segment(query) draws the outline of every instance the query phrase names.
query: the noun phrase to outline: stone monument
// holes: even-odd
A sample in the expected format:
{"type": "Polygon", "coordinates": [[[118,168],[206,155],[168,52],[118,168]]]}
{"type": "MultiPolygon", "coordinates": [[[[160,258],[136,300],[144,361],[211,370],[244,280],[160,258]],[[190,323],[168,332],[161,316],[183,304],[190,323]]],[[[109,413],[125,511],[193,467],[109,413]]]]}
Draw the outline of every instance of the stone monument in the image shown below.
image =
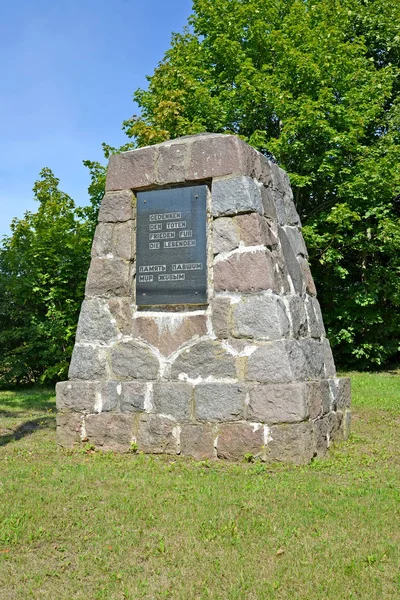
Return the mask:
{"type": "Polygon", "coordinates": [[[238,461],[248,454],[269,461],[303,463],[324,454],[332,441],[348,437],[350,422],[350,380],[338,379],[307,259],[307,252],[287,173],[235,136],[219,134],[190,136],[112,156],[109,163],[105,196],[102,202],[92,250],[92,256],[68,379],[57,385],[57,419],[58,443],[68,447],[86,440],[99,449],[191,456],[198,460],[218,458],[238,461]]]}

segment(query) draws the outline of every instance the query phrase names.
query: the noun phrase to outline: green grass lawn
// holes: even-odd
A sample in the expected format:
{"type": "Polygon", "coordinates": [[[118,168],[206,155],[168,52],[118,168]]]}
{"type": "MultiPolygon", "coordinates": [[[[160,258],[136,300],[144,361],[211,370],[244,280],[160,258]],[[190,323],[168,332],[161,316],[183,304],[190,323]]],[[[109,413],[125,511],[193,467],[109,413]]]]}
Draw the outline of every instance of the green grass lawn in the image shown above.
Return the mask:
{"type": "Polygon", "coordinates": [[[189,460],[93,452],[84,447],[71,453],[55,446],[54,393],[44,391],[0,392],[0,600],[21,599],[84,600],[155,599],[303,600],[400,599],[400,374],[353,374],[353,432],[349,441],[331,450],[328,457],[305,467],[266,466],[260,463],[246,464],[196,463],[189,460]]]}

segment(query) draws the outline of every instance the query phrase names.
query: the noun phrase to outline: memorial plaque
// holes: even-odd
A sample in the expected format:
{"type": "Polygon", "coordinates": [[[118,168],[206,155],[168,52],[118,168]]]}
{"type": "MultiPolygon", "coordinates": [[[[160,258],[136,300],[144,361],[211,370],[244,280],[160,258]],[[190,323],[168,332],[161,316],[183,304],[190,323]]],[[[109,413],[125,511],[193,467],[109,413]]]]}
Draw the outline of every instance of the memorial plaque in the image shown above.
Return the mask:
{"type": "Polygon", "coordinates": [[[207,302],[207,256],[206,233],[206,211],[207,185],[142,192],[137,193],[136,301],[137,306],[162,305],[203,304],[207,302]]]}

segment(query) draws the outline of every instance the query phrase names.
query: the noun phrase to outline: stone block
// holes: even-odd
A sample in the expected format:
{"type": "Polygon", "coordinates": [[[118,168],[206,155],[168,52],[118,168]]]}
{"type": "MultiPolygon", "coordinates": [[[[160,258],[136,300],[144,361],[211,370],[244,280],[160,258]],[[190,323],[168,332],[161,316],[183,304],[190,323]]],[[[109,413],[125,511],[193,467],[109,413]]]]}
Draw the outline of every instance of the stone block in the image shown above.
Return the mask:
{"type": "Polygon", "coordinates": [[[136,441],[140,450],[146,453],[163,454],[161,453],[172,454],[176,454],[180,452],[179,434],[179,428],[174,421],[165,416],[153,414],[146,414],[141,416],[139,423],[136,441]]]}
{"type": "Polygon", "coordinates": [[[133,219],[134,215],[134,196],[130,189],[119,188],[123,191],[115,192],[107,192],[103,198],[100,208],[98,218],[100,223],[110,222],[108,223],[124,222],[133,219]]]}
{"type": "Polygon", "coordinates": [[[293,371],[297,379],[319,379],[324,378],[324,358],[323,345],[320,341],[308,338],[299,340],[288,342],[290,357],[293,371]],[[299,349],[304,356],[304,360],[299,353],[299,349]]]}
{"type": "Polygon", "coordinates": [[[264,245],[271,248],[277,247],[278,243],[277,239],[272,230],[266,218],[256,213],[250,213],[232,218],[240,232],[240,241],[246,246],[255,246],[264,245]]]}
{"type": "Polygon", "coordinates": [[[207,334],[207,314],[197,315],[179,315],[172,313],[165,313],[164,315],[155,317],[142,316],[138,316],[133,322],[134,335],[156,347],[163,355],[168,356],[190,341],[203,336],[207,334]]]}
{"type": "Polygon", "coordinates": [[[331,411],[331,395],[329,381],[324,379],[319,381],[310,381],[306,382],[307,397],[307,401],[309,408],[310,419],[316,419],[331,411]]]}
{"type": "Polygon", "coordinates": [[[191,138],[190,142],[188,166],[186,172],[186,181],[195,181],[208,179],[235,174],[247,174],[247,152],[246,145],[241,142],[236,136],[220,134],[211,134],[207,135],[201,134],[191,138]]]}
{"type": "Polygon", "coordinates": [[[151,146],[118,154],[115,154],[110,157],[107,173],[106,186],[106,191],[117,190],[134,190],[150,186],[155,183],[155,168],[156,148],[151,146]]]}
{"type": "Polygon", "coordinates": [[[263,215],[263,209],[261,191],[260,187],[252,178],[245,176],[219,180],[213,180],[212,187],[212,213],[214,217],[222,216],[226,216],[249,212],[256,212],[263,215]]]}
{"type": "Polygon", "coordinates": [[[112,252],[115,257],[121,258],[127,260],[132,260],[135,254],[134,231],[134,221],[130,220],[123,223],[117,223],[114,228],[113,235],[113,239],[112,252]]]}
{"type": "Polygon", "coordinates": [[[239,253],[231,255],[228,259],[219,261],[214,266],[214,288],[216,292],[228,291],[237,292],[254,292],[266,290],[271,290],[279,293],[279,283],[276,277],[274,261],[270,251],[262,251],[239,253]]]}
{"type": "Polygon", "coordinates": [[[172,144],[168,142],[158,145],[157,170],[156,180],[159,185],[164,185],[172,183],[180,183],[185,181],[186,160],[188,149],[188,144],[186,143],[172,144]]]}
{"type": "Polygon", "coordinates": [[[164,382],[154,384],[153,389],[153,403],[155,412],[165,415],[174,420],[181,422],[189,421],[191,416],[193,389],[191,384],[180,382],[164,382]]]}
{"type": "MultiPolygon", "coordinates": [[[[276,192],[272,188],[264,186],[260,187],[263,209],[263,213],[265,217],[269,220],[273,222],[278,222],[278,217],[276,203],[276,192]]],[[[283,217],[286,217],[285,212],[283,217]]]]}
{"type": "Polygon", "coordinates": [[[191,379],[204,378],[211,376],[215,378],[236,378],[236,359],[224,349],[219,342],[213,341],[201,341],[180,353],[172,365],[171,375],[173,379],[187,377],[191,379]]]}
{"type": "Polygon", "coordinates": [[[232,310],[233,318],[233,335],[236,337],[245,337],[269,340],[274,340],[288,337],[290,330],[290,324],[286,314],[285,305],[282,299],[275,295],[254,295],[246,297],[240,302],[234,305],[232,310]]]}
{"type": "Polygon", "coordinates": [[[287,383],[294,379],[285,342],[283,341],[276,341],[261,346],[253,353],[248,357],[248,379],[252,381],[257,381],[265,383],[287,383]]]}
{"type": "Polygon", "coordinates": [[[57,426],[56,435],[57,443],[61,446],[67,448],[71,448],[81,442],[81,434],[83,419],[83,415],[76,413],[58,413],[56,418],[57,426]]]}
{"type": "Polygon", "coordinates": [[[234,219],[227,217],[223,217],[213,220],[213,253],[216,254],[224,252],[228,252],[238,247],[239,243],[239,233],[236,225],[234,219]]]}
{"type": "Polygon", "coordinates": [[[113,234],[115,223],[99,223],[96,228],[92,246],[91,254],[92,258],[106,257],[108,255],[112,254],[113,246],[113,234]]]}
{"type": "Polygon", "coordinates": [[[303,284],[304,282],[302,273],[298,262],[294,253],[291,245],[289,241],[283,228],[279,226],[278,229],[278,233],[283,255],[285,260],[285,265],[290,277],[293,284],[294,291],[299,294],[303,294],[303,284]]]}
{"type": "Polygon", "coordinates": [[[126,379],[134,379],[153,380],[157,378],[159,367],[159,361],[157,357],[149,351],[149,349],[133,341],[121,342],[115,345],[111,352],[111,369],[115,376],[126,379]]]}
{"type": "Polygon", "coordinates": [[[130,297],[115,297],[108,300],[108,306],[113,319],[119,331],[123,335],[132,335],[132,308],[131,303],[132,301],[130,297]]]}
{"type": "Polygon", "coordinates": [[[97,347],[76,343],[72,355],[69,371],[69,379],[96,380],[101,379],[105,379],[107,375],[106,366],[106,356],[104,351],[97,347]]]}
{"type": "Polygon", "coordinates": [[[143,411],[145,408],[145,402],[147,395],[147,384],[145,383],[134,381],[121,382],[120,407],[122,412],[130,412],[143,411]]]}
{"type": "Polygon", "coordinates": [[[326,453],[329,446],[329,439],[328,435],[329,423],[329,419],[328,415],[318,419],[313,422],[313,432],[315,448],[316,453],[318,457],[325,457],[326,453]]]}
{"type": "Polygon", "coordinates": [[[313,432],[313,425],[311,421],[301,423],[278,425],[274,425],[270,428],[269,435],[269,440],[266,449],[266,460],[269,462],[280,462],[298,464],[308,464],[316,453],[313,432]]]}
{"type": "Polygon", "coordinates": [[[308,254],[304,240],[301,232],[298,227],[292,226],[285,226],[283,228],[289,241],[293,251],[296,256],[300,255],[307,258],[308,254]]]}
{"type": "Polygon", "coordinates": [[[305,289],[307,293],[311,296],[316,296],[317,293],[315,285],[310,269],[307,259],[299,255],[297,258],[303,277],[305,284],[305,289]]]}
{"type": "Polygon", "coordinates": [[[343,440],[343,413],[340,411],[334,411],[336,412],[331,412],[327,415],[328,419],[328,428],[329,442],[337,442],[343,440]]]}
{"type": "Polygon", "coordinates": [[[306,336],[308,333],[307,318],[304,299],[300,296],[296,295],[288,295],[285,300],[287,304],[289,313],[291,318],[292,332],[293,337],[297,338],[306,336]]]}
{"type": "Polygon", "coordinates": [[[335,402],[337,409],[343,411],[350,407],[351,399],[351,382],[350,378],[340,378],[334,380],[336,385],[336,395],[335,402]]]}
{"type": "Polygon", "coordinates": [[[237,420],[243,417],[244,408],[246,393],[246,388],[242,385],[238,384],[218,383],[209,383],[196,386],[195,391],[195,409],[196,417],[200,420],[209,422],[228,421],[232,421],[237,420]]]}
{"type": "Polygon", "coordinates": [[[323,322],[322,315],[319,303],[316,297],[306,296],[305,305],[306,310],[307,314],[308,327],[309,335],[315,338],[320,338],[325,335],[325,330],[323,322]]]}
{"type": "Polygon", "coordinates": [[[336,370],[335,366],[332,352],[330,344],[328,339],[323,339],[322,342],[323,351],[324,365],[324,370],[325,378],[336,378],[336,370]]]}
{"type": "Polygon", "coordinates": [[[115,296],[125,296],[129,295],[131,286],[130,272],[129,263],[121,259],[93,258],[91,263],[86,283],[86,288],[85,292],[87,297],[100,296],[104,297],[115,296]]]}
{"type": "Polygon", "coordinates": [[[116,381],[104,381],[101,385],[100,395],[96,412],[108,412],[118,410],[120,405],[120,400],[121,386],[120,382],[116,381]]]}
{"type": "Polygon", "coordinates": [[[307,397],[305,384],[301,383],[290,384],[260,385],[250,390],[247,419],[251,421],[261,421],[269,424],[286,423],[293,423],[303,421],[309,416],[307,397]]]}
{"type": "Polygon", "coordinates": [[[181,454],[184,456],[190,456],[197,461],[201,461],[214,458],[215,456],[213,427],[209,425],[197,424],[183,424],[181,428],[180,439],[180,444],[181,454]]]}
{"type": "Polygon", "coordinates": [[[221,297],[217,297],[212,300],[211,309],[212,310],[211,315],[213,331],[217,338],[221,339],[225,339],[229,337],[230,333],[231,313],[231,302],[229,298],[221,297]]]}
{"type": "Polygon", "coordinates": [[[131,448],[131,444],[133,439],[134,415],[128,414],[103,412],[105,413],[94,414],[88,415],[85,420],[86,435],[89,442],[99,449],[106,451],[129,452],[131,448]]]}
{"type": "Polygon", "coordinates": [[[56,404],[58,412],[72,411],[82,413],[89,413],[94,411],[97,396],[98,388],[97,382],[93,381],[64,381],[56,384],[56,404]]]}
{"type": "Polygon", "coordinates": [[[218,458],[234,461],[243,460],[246,454],[250,454],[256,457],[261,455],[263,451],[264,440],[263,433],[263,427],[246,423],[236,423],[234,424],[224,424],[219,427],[217,442],[217,454],[218,458]]]}
{"type": "Polygon", "coordinates": [[[79,318],[76,336],[76,341],[97,341],[100,343],[106,344],[117,337],[118,331],[108,307],[107,301],[99,298],[85,299],[82,304],[79,318]]]}

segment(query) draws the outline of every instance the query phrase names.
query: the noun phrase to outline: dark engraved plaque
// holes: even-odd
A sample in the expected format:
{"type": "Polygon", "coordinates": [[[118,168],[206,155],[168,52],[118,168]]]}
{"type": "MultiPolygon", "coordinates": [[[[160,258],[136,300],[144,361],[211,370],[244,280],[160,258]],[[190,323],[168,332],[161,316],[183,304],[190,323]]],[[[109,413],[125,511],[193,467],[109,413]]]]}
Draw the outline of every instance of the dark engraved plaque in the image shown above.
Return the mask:
{"type": "Polygon", "coordinates": [[[186,187],[137,193],[137,237],[136,260],[136,302],[138,306],[196,304],[204,304],[207,300],[207,260],[206,237],[206,209],[207,185],[186,187]]]}

